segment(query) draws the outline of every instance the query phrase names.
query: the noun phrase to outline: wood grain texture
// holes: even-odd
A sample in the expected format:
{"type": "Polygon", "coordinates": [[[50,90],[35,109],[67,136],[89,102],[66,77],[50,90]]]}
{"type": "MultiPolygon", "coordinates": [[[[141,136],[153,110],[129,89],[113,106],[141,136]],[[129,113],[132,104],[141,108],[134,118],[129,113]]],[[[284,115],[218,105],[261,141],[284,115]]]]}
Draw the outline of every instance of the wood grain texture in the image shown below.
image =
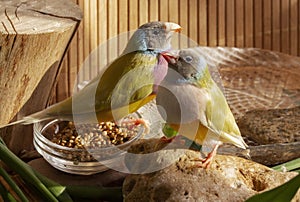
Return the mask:
{"type": "Polygon", "coordinates": [[[298,3],[300,3],[296,0],[291,0],[290,3],[290,27],[290,54],[294,55],[298,55],[299,53],[298,43],[299,39],[298,37],[299,35],[299,26],[298,28],[299,23],[298,19],[299,13],[298,14],[299,9],[298,8],[298,3]]]}
{"type": "Polygon", "coordinates": [[[148,18],[149,18],[148,15],[149,17],[148,8],[149,10],[148,5],[148,0],[139,0],[138,5],[138,9],[139,15],[138,24],[140,25],[148,22],[149,21],[148,18]]]}
{"type": "Polygon", "coordinates": [[[258,48],[262,48],[263,46],[263,39],[262,41],[263,33],[263,15],[262,11],[263,5],[263,1],[259,0],[254,0],[254,35],[254,46],[258,48]]]}
{"type": "Polygon", "coordinates": [[[218,11],[218,41],[217,39],[218,46],[225,46],[226,40],[226,9],[225,4],[226,6],[226,1],[224,0],[219,0],[218,3],[217,7],[218,11]]]}
{"type": "Polygon", "coordinates": [[[264,0],[263,3],[263,48],[267,49],[271,49],[271,25],[271,0],[264,0]]]}
{"type": "MultiPolygon", "coordinates": [[[[205,46],[254,47],[279,51],[293,55],[300,56],[300,34],[299,30],[300,14],[300,0],[111,0],[93,0],[89,1],[79,0],[74,0],[84,11],[84,20],[78,29],[78,33],[74,38],[75,42],[71,44],[70,50],[73,54],[68,54],[64,66],[68,69],[67,73],[67,77],[61,77],[60,82],[68,82],[68,86],[59,84],[60,92],[68,92],[57,95],[56,100],[61,100],[73,93],[68,91],[73,83],[74,75],[90,52],[101,43],[104,47],[106,40],[121,33],[136,29],[142,24],[148,21],[170,21],[178,23],[183,27],[182,34],[187,37],[173,43],[177,46],[179,42],[182,47],[186,47],[188,42],[187,38],[191,39],[200,45],[205,46]]],[[[111,45],[117,50],[99,51],[99,57],[96,63],[100,68],[119,53],[126,44],[128,40],[126,34],[119,37],[117,44],[111,45]]],[[[97,72],[92,68],[83,75],[79,74],[78,78],[87,79],[97,72]]]]}
{"type": "Polygon", "coordinates": [[[254,9],[253,0],[245,0],[245,14],[244,12],[245,20],[244,24],[245,30],[245,36],[244,34],[245,40],[245,47],[253,47],[254,45],[254,32],[253,34],[254,26],[254,9]]]}
{"type": "MultiPolygon", "coordinates": [[[[183,37],[179,38],[180,44],[180,48],[183,47],[187,47],[188,45],[188,41],[186,36],[188,36],[188,29],[187,29],[189,21],[188,14],[188,0],[180,0],[179,3],[179,7],[180,9],[178,10],[179,20],[179,24],[184,28],[181,30],[181,34],[186,37],[183,37]]],[[[199,34],[199,29],[198,32],[199,34]]]]}
{"type": "MultiPolygon", "coordinates": [[[[17,0],[11,1],[0,1],[0,89],[1,95],[0,102],[0,125],[4,125],[11,121],[20,119],[25,116],[44,109],[47,106],[54,90],[57,98],[69,96],[70,82],[72,78],[70,72],[77,68],[74,64],[70,62],[68,55],[74,52],[74,45],[76,48],[76,43],[72,43],[73,46],[68,53],[66,51],[82,18],[82,13],[78,6],[72,1],[66,1],[62,4],[60,0],[42,1],[26,0],[21,2],[17,0]],[[58,82],[56,91],[54,87],[58,78],[58,74],[63,82],[58,82]]],[[[4,140],[13,153],[19,154],[22,150],[29,150],[33,149],[32,140],[33,131],[31,126],[17,125],[0,129],[0,135],[4,140]]]]}
{"type": "Polygon", "coordinates": [[[159,0],[148,0],[149,6],[149,21],[157,21],[159,18],[159,0]]]}
{"type": "Polygon", "coordinates": [[[289,2],[288,0],[281,0],[281,36],[282,34],[281,43],[281,51],[285,53],[289,53],[291,51],[289,50],[290,42],[289,44],[290,37],[289,33],[290,29],[289,25],[290,21],[290,17],[289,2]]]}
{"type": "MultiPolygon", "coordinates": [[[[42,77],[51,66],[56,62],[61,60],[77,26],[81,18],[81,12],[76,4],[71,2],[67,2],[59,7],[59,1],[48,1],[36,2],[31,0],[23,1],[22,5],[19,0],[11,1],[0,1],[0,90],[1,94],[0,103],[0,124],[5,124],[12,120],[12,119],[29,99],[42,77]],[[64,13],[59,13],[64,10],[64,13]]],[[[65,89],[68,84],[68,75],[66,82],[60,83],[65,89]]],[[[47,88],[51,89],[51,85],[47,88]]]]}
{"type": "Polygon", "coordinates": [[[244,33],[245,21],[244,16],[245,12],[244,7],[244,0],[239,0],[241,1],[236,1],[235,11],[236,13],[236,18],[235,16],[236,22],[235,29],[236,35],[235,39],[236,43],[236,47],[244,47],[244,41],[245,37],[244,33]]]}
{"type": "Polygon", "coordinates": [[[168,4],[169,0],[159,0],[159,19],[162,21],[168,21],[168,13],[169,9],[168,8],[168,4]]]}
{"type": "Polygon", "coordinates": [[[218,28],[217,24],[218,20],[217,15],[217,0],[210,0],[208,6],[209,19],[208,20],[209,27],[208,32],[209,32],[208,39],[208,45],[211,46],[216,46],[217,44],[217,36],[218,28]]]}
{"type": "Polygon", "coordinates": [[[207,1],[205,0],[199,0],[198,11],[199,9],[199,22],[198,20],[199,28],[198,32],[199,38],[199,44],[205,46],[209,43],[207,41],[208,37],[208,26],[207,22],[208,16],[208,10],[207,1]]]}
{"type": "Polygon", "coordinates": [[[235,40],[235,18],[235,0],[227,0],[226,3],[226,30],[226,46],[232,47],[235,46],[236,41],[235,40]]]}
{"type": "Polygon", "coordinates": [[[198,17],[198,13],[197,6],[198,8],[197,1],[198,0],[189,0],[189,11],[188,9],[189,15],[189,22],[188,31],[188,35],[190,39],[197,42],[198,40],[198,32],[197,25],[198,20],[197,15],[198,17]]]}

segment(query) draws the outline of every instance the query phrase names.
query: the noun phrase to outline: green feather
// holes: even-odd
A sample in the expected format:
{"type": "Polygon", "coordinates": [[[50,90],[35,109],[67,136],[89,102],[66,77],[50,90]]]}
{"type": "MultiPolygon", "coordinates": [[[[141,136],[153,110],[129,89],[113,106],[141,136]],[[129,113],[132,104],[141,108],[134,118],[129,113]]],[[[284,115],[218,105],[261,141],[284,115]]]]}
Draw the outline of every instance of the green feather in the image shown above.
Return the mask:
{"type": "MultiPolygon", "coordinates": [[[[110,108],[112,92],[116,90],[119,94],[117,98],[120,99],[120,105],[122,105],[122,95],[126,100],[128,97],[128,93],[134,89],[139,84],[137,82],[146,81],[153,84],[153,74],[152,76],[153,69],[157,63],[157,55],[153,53],[149,52],[143,52],[139,51],[137,52],[133,52],[122,56],[113,62],[105,72],[102,76],[97,86],[95,107],[97,111],[99,111],[110,108]],[[130,77],[131,80],[125,80],[122,86],[117,85],[120,81],[129,71],[136,77],[130,77]]],[[[152,93],[152,86],[145,86],[137,91],[134,95],[130,97],[130,103],[146,97],[147,96],[152,93]]]]}
{"type": "Polygon", "coordinates": [[[172,128],[169,124],[165,124],[162,130],[165,136],[169,138],[176,137],[174,136],[178,135],[178,132],[172,128]]]}
{"type": "Polygon", "coordinates": [[[220,140],[224,142],[228,142],[245,149],[246,145],[241,137],[240,131],[235,121],[235,119],[231,111],[224,95],[212,78],[210,74],[207,65],[204,71],[200,78],[197,79],[194,83],[198,88],[207,89],[208,94],[210,97],[207,103],[205,112],[208,123],[207,127],[213,132],[220,137],[220,140]]]}
{"type": "Polygon", "coordinates": [[[50,116],[60,115],[61,116],[66,115],[64,116],[80,115],[82,119],[90,117],[90,114],[95,112],[100,114],[104,111],[110,111],[111,109],[112,97],[114,91],[116,96],[114,97],[115,107],[119,107],[124,106],[124,102],[129,99],[129,104],[145,98],[152,93],[152,85],[143,86],[143,87],[139,89],[130,96],[130,94],[139,84],[141,82],[153,83],[154,81],[153,70],[157,63],[158,62],[157,53],[153,51],[136,51],[123,55],[110,64],[106,71],[102,75],[95,78],[80,91],[64,101],[47,109],[46,113],[50,116]],[[127,80],[123,80],[123,85],[118,85],[121,80],[129,71],[133,76],[127,80]],[[76,110],[72,109],[76,106],[76,110]]]}

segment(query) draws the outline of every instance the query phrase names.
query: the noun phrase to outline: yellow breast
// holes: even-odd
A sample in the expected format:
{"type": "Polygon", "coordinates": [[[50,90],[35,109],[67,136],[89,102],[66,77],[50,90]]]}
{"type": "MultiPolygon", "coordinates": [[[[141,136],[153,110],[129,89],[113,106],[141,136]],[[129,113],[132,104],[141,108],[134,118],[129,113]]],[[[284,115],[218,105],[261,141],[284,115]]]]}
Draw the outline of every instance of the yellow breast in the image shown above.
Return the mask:
{"type": "Polygon", "coordinates": [[[195,121],[191,123],[177,124],[169,124],[174,130],[178,131],[179,134],[186,137],[191,140],[195,141],[197,144],[201,144],[202,145],[205,138],[208,132],[208,128],[204,126],[198,121],[195,121]]]}

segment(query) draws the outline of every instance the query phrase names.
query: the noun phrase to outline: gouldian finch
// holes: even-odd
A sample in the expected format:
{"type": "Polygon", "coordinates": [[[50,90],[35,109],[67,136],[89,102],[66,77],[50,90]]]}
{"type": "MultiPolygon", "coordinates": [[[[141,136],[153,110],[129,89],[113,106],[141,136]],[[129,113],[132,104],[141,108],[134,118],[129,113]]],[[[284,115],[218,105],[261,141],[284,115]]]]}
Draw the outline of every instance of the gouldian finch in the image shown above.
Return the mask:
{"type": "Polygon", "coordinates": [[[28,124],[50,119],[76,120],[85,123],[90,123],[96,120],[100,122],[105,121],[111,121],[122,118],[130,113],[134,112],[141,106],[154,99],[157,87],[167,73],[168,64],[162,53],[169,50],[171,47],[170,43],[172,34],[179,31],[182,28],[177,24],[169,22],[151,22],[140,26],[130,39],[122,55],[110,64],[106,71],[101,75],[95,78],[81,90],[65,100],[49,107],[44,110],[25,117],[8,125],[12,125],[17,123],[28,124]]]}
{"type": "Polygon", "coordinates": [[[207,168],[210,164],[214,155],[215,155],[218,147],[221,143],[231,143],[236,146],[241,148],[246,149],[247,145],[242,138],[239,128],[222,92],[212,78],[209,72],[208,66],[204,59],[194,48],[183,49],[178,51],[178,57],[176,61],[169,63],[169,69],[167,75],[159,87],[156,99],[159,111],[166,121],[166,124],[162,131],[166,133],[170,132],[173,134],[164,134],[167,136],[174,135],[172,129],[178,132],[178,135],[184,136],[201,145],[211,145],[212,150],[202,162],[201,167],[207,168]]]}

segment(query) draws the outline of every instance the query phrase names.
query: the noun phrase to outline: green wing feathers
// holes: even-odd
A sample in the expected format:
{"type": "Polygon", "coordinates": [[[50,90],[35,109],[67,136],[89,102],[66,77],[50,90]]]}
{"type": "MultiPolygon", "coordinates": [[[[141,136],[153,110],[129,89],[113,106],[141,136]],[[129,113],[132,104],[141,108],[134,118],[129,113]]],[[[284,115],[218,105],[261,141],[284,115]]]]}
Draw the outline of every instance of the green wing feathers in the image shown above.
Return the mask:
{"type": "Polygon", "coordinates": [[[114,99],[112,104],[116,107],[122,107],[124,103],[128,102],[128,104],[135,102],[146,97],[152,93],[152,86],[154,78],[152,73],[154,68],[157,63],[157,56],[153,54],[138,52],[134,52],[125,55],[115,61],[108,70],[104,73],[99,82],[96,94],[97,99],[96,102],[96,110],[102,110],[110,108],[112,98],[114,99]],[[144,85],[145,82],[149,85],[144,85]]]}
{"type": "Polygon", "coordinates": [[[205,82],[207,90],[209,97],[206,107],[207,126],[212,132],[218,136],[222,142],[232,143],[237,146],[245,149],[247,147],[246,143],[242,139],[240,131],[237,125],[234,117],[228,105],[225,97],[222,92],[217,85],[212,79],[210,75],[206,75],[206,79],[211,81],[207,82],[201,80],[202,83],[196,84],[200,87],[205,82]]]}
{"type": "Polygon", "coordinates": [[[99,121],[112,120],[112,110],[118,111],[120,115],[126,115],[135,111],[136,111],[138,106],[142,105],[148,98],[147,98],[152,92],[153,77],[152,72],[158,60],[156,54],[141,52],[133,52],[122,56],[114,61],[104,73],[97,79],[95,79],[83,89],[73,96],[73,105],[75,109],[73,113],[88,117],[89,112],[90,113],[96,112],[99,121]],[[146,82],[150,85],[143,86],[140,82],[146,82]]]}
{"type": "MultiPolygon", "coordinates": [[[[155,98],[149,95],[151,95],[153,88],[152,86],[154,82],[153,74],[153,70],[158,61],[157,54],[144,51],[138,51],[129,53],[120,57],[110,64],[103,74],[95,78],[81,90],[73,95],[73,96],[59,103],[53,105],[44,110],[23,118],[24,119],[8,124],[12,125],[17,123],[28,124],[44,120],[58,118],[68,120],[72,120],[75,114],[81,120],[88,122],[91,118],[94,120],[91,115],[96,113],[98,121],[105,121],[113,119],[111,111],[116,109],[123,113],[119,115],[126,115],[135,111],[141,106],[155,98]]],[[[5,125],[0,127],[5,127],[5,125]]]]}
{"type": "MultiPolygon", "coordinates": [[[[93,79],[91,83],[90,83],[77,93],[68,101],[73,103],[74,108],[73,113],[78,114],[84,114],[94,112],[99,112],[109,110],[111,109],[112,95],[114,99],[113,104],[116,107],[123,107],[127,101],[124,99],[129,99],[129,104],[145,98],[152,93],[152,86],[149,85],[139,89],[130,96],[135,87],[139,85],[139,80],[148,80],[149,83],[153,82],[152,70],[157,62],[156,55],[139,52],[134,52],[122,56],[114,61],[103,74],[97,78],[93,79]],[[126,77],[126,75],[131,75],[133,76],[126,77]],[[131,78],[136,77],[135,80],[131,78]]],[[[63,110],[64,113],[68,113],[68,110],[73,110],[72,109],[63,110]]]]}

